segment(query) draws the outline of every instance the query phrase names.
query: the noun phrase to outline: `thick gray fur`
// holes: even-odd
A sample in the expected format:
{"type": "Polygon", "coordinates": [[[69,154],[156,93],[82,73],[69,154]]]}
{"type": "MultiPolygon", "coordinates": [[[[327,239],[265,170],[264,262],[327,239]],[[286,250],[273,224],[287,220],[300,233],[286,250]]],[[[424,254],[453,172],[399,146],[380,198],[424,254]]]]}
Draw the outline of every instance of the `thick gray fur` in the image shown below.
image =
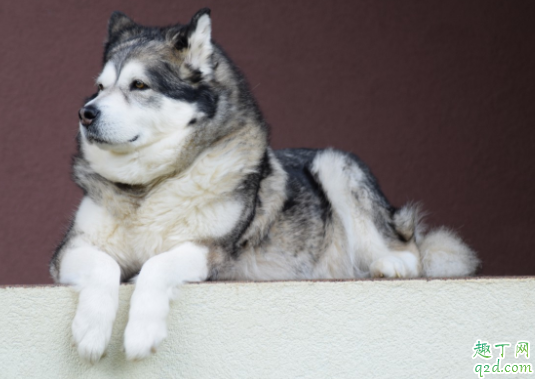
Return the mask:
{"type": "MultiPolygon", "coordinates": [[[[185,148],[177,152],[175,169],[172,175],[177,176],[193,165],[202,152],[219,144],[245,145],[250,148],[255,170],[243,173],[242,182],[234,189],[236,199],[243,205],[241,216],[227,235],[193,241],[210,247],[210,280],[248,280],[353,278],[378,276],[369,268],[374,261],[384,256],[367,250],[367,246],[373,246],[370,234],[359,235],[360,231],[373,229],[390,252],[407,251],[414,253],[421,265],[416,276],[456,276],[473,274],[479,263],[475,254],[450,231],[433,231],[433,243],[427,243],[417,207],[412,205],[396,208],[389,203],[368,167],[355,155],[337,150],[291,149],[272,151],[268,144],[269,134],[267,125],[242,74],[216,43],[210,58],[213,73],[205,75],[185,63],[180,55],[196,22],[194,18],[190,24],[163,28],[141,26],[120,13],[115,13],[110,21],[108,40],[105,48],[104,62],[113,61],[121,68],[132,58],[143,62],[152,81],[153,96],[142,101],[146,108],[158,108],[164,98],[194,103],[202,114],[191,121],[188,127],[194,129],[185,148]],[[461,244],[461,249],[448,250],[453,239],[461,244]],[[346,217],[354,217],[355,227],[350,229],[346,217]],[[169,50],[169,40],[174,43],[175,51],[169,50]],[[344,208],[339,205],[341,199],[346,199],[344,208]],[[448,257],[438,261],[435,256],[448,257]]],[[[109,180],[93,170],[81,150],[74,160],[74,180],[96,204],[108,206],[110,197],[116,206],[134,213],[169,176],[161,177],[148,183],[122,183],[109,180]]],[[[73,225],[56,251],[50,265],[52,276],[58,280],[62,256],[73,238],[83,232],[73,225]]],[[[139,272],[142,263],[132,262],[122,266],[122,280],[127,281],[139,272]]]]}

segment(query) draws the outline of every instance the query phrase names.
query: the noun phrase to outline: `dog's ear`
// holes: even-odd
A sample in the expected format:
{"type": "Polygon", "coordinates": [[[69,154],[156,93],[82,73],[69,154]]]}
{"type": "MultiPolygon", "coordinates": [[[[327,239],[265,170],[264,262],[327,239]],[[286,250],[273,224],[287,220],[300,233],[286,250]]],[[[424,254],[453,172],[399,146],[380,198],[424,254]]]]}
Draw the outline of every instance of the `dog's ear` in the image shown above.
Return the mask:
{"type": "Polygon", "coordinates": [[[206,76],[210,75],[212,71],[212,61],[213,45],[211,39],[211,20],[209,8],[203,8],[195,14],[188,25],[180,29],[178,33],[173,36],[172,41],[175,48],[184,54],[184,73],[188,74],[193,81],[197,81],[206,76]]]}
{"type": "Polygon", "coordinates": [[[131,19],[123,13],[118,11],[114,11],[111,15],[108,24],[108,33],[107,40],[108,42],[116,39],[126,30],[134,28],[137,24],[131,19]]]}

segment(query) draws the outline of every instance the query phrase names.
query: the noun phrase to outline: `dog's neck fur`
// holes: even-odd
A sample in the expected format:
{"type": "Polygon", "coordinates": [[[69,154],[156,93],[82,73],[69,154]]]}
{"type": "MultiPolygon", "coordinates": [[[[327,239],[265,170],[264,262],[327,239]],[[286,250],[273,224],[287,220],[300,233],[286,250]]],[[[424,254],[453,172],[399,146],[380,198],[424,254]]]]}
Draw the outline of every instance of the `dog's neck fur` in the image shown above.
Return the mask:
{"type": "MultiPolygon", "coordinates": [[[[211,192],[215,195],[222,195],[237,188],[245,174],[256,171],[267,149],[267,138],[264,131],[253,124],[241,128],[229,135],[225,136],[214,142],[200,153],[194,149],[183,151],[173,159],[174,165],[163,167],[157,166],[157,160],[138,156],[134,154],[128,157],[114,156],[107,151],[103,151],[108,163],[107,170],[135,165],[133,173],[144,171],[153,173],[150,179],[139,184],[135,183],[130,183],[126,180],[114,180],[101,172],[82,154],[75,159],[74,168],[74,177],[77,184],[97,203],[117,204],[116,212],[134,212],[138,205],[154,192],[162,190],[168,181],[187,180],[191,172],[204,172],[203,167],[210,167],[206,174],[206,180],[211,182],[211,192]],[[253,140],[255,146],[250,146],[253,140]]],[[[165,151],[154,151],[155,155],[168,159],[165,151]]]]}

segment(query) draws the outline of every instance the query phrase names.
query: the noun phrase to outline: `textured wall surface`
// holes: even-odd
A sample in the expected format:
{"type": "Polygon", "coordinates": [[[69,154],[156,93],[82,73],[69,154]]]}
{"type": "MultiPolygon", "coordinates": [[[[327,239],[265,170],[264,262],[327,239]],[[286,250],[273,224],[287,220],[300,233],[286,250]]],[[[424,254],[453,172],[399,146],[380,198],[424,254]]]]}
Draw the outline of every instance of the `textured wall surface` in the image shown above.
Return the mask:
{"type": "Polygon", "coordinates": [[[535,153],[535,106],[535,1],[531,0],[427,0],[341,1],[151,0],[40,1],[20,0],[0,3],[0,113],[0,283],[51,283],[46,265],[82,195],[70,180],[70,156],[74,153],[78,110],[84,98],[94,92],[94,79],[99,73],[107,20],[112,10],[122,10],[142,24],[157,25],[185,22],[202,6],[212,7],[214,37],[245,72],[272,129],[272,143],[276,148],[333,146],[356,153],[372,167],[386,194],[396,206],[410,200],[420,200],[430,213],[429,224],[446,224],[457,230],[483,256],[483,275],[535,275],[535,259],[531,239],[535,225],[535,153]]]}
{"type": "MultiPolygon", "coordinates": [[[[122,350],[122,338],[132,286],[121,286],[119,312],[107,355],[93,366],[81,362],[70,342],[70,324],[75,312],[76,294],[72,289],[64,287],[0,288],[0,365],[2,378],[48,379],[123,378],[127,379],[172,378],[358,378],[477,378],[473,372],[474,364],[482,362],[472,359],[474,345],[478,339],[492,343],[509,342],[513,344],[520,340],[535,341],[533,318],[535,311],[535,278],[502,279],[317,282],[233,283],[190,284],[183,287],[179,299],[172,305],[169,320],[169,335],[155,355],[141,362],[126,362],[122,350]]],[[[502,362],[512,363],[516,361],[510,348],[502,362]]],[[[532,347],[529,359],[522,362],[535,363],[532,347]]]]}

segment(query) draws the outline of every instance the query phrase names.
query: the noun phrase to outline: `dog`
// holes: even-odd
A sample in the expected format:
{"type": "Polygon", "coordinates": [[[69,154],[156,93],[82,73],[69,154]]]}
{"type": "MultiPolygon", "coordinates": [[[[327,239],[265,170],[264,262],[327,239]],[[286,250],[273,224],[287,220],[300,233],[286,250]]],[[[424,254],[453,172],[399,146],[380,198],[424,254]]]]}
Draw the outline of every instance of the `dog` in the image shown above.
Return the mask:
{"type": "Polygon", "coordinates": [[[211,11],[206,8],[197,12],[188,24],[162,28],[141,26],[121,12],[114,12],[109,21],[103,68],[97,80],[98,92],[89,98],[79,112],[78,154],[73,159],[73,179],[85,193],[71,226],[51,259],[50,271],[55,282],[74,286],[79,292],[79,302],[71,330],[79,355],[90,362],[98,361],[107,347],[118,306],[118,290],[121,282],[135,281],[124,341],[126,357],[133,360],[148,357],[166,336],[166,318],[177,287],[186,282],[225,280],[268,280],[445,277],[473,275],[479,264],[476,254],[449,229],[424,230],[419,207],[411,204],[396,209],[389,203],[367,166],[356,155],[333,149],[290,149],[275,151],[268,146],[268,127],[242,74],[211,36],[211,11]]]}

